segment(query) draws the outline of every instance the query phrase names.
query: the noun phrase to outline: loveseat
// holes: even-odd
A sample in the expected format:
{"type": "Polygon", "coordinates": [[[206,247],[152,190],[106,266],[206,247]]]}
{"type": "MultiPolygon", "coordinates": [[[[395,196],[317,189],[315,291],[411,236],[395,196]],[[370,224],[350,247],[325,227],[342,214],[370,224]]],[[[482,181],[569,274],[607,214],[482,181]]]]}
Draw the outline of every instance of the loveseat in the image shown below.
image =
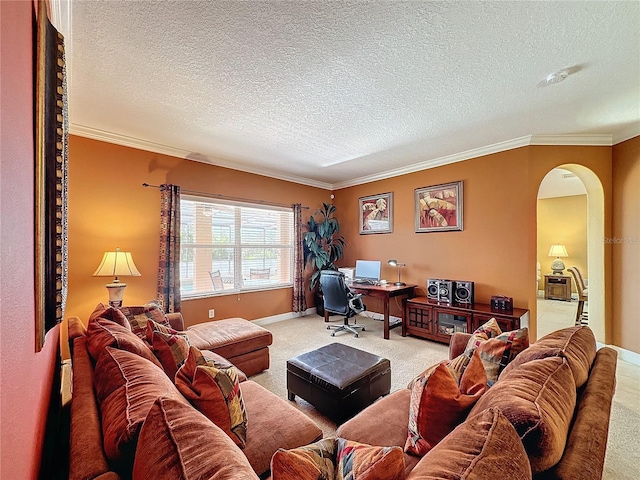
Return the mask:
{"type": "MultiPolygon", "coordinates": [[[[587,326],[578,326],[551,333],[522,351],[502,370],[497,381],[480,397],[461,424],[421,457],[405,453],[405,470],[408,480],[439,478],[486,479],[542,479],[593,480],[602,478],[612,400],[615,391],[616,351],[605,346],[596,351],[596,343],[592,332],[587,326]]],[[[410,413],[411,389],[404,388],[382,398],[339,427],[337,436],[370,445],[404,446],[408,436],[408,420],[410,413]]],[[[467,348],[470,334],[456,332],[450,341],[449,359],[457,359],[467,348]]],[[[444,410],[437,413],[442,417],[448,413],[444,410]]]]}
{"type": "MultiPolygon", "coordinates": [[[[289,403],[238,372],[238,386],[246,411],[246,443],[243,447],[190,403],[176,386],[173,379],[165,371],[151,349],[125,328],[113,321],[111,317],[119,317],[119,312],[109,312],[92,316],[88,329],[76,316],[69,319],[69,339],[72,353],[73,391],[71,404],[69,478],[73,480],[86,479],[161,478],[256,479],[268,472],[271,458],[278,448],[293,448],[314,442],[322,438],[322,432],[315,423],[289,403]]],[[[226,359],[214,353],[201,352],[220,369],[237,370],[226,359]]]]}

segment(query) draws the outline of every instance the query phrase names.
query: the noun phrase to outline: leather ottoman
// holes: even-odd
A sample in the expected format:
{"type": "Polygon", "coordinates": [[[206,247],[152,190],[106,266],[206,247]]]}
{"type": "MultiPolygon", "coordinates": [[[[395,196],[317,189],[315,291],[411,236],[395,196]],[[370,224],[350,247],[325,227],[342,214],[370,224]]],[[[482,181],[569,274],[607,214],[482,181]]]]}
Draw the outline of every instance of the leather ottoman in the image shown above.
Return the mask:
{"type": "Polygon", "coordinates": [[[310,403],[321,412],[338,422],[342,421],[365,408],[382,396],[389,394],[391,383],[390,363],[388,359],[339,343],[333,343],[315,350],[302,354],[287,361],[287,387],[289,400],[294,400],[296,395],[310,403]]]}
{"type": "Polygon", "coordinates": [[[262,327],[242,318],[229,318],[222,320],[207,322],[188,327],[185,332],[191,345],[201,350],[210,350],[227,359],[248,376],[252,376],[270,367],[269,347],[272,343],[273,339],[271,332],[262,327]]]}

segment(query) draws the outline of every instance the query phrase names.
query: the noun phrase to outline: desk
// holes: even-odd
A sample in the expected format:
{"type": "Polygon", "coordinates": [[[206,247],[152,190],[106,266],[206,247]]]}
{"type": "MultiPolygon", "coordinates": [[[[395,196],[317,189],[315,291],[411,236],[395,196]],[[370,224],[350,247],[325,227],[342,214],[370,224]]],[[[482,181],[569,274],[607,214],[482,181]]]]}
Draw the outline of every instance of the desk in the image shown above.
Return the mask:
{"type": "MultiPolygon", "coordinates": [[[[350,285],[350,289],[355,293],[383,299],[384,307],[384,315],[383,319],[384,323],[384,339],[389,339],[389,333],[390,329],[389,320],[389,309],[390,298],[400,296],[407,296],[407,298],[413,298],[415,295],[415,290],[416,284],[409,284],[402,286],[396,286],[392,284],[385,286],[350,285]]],[[[329,313],[325,310],[324,321],[328,322],[329,313]]],[[[401,323],[393,326],[395,327],[401,325],[401,323]]],[[[404,317],[404,312],[401,313],[404,317]]]]}

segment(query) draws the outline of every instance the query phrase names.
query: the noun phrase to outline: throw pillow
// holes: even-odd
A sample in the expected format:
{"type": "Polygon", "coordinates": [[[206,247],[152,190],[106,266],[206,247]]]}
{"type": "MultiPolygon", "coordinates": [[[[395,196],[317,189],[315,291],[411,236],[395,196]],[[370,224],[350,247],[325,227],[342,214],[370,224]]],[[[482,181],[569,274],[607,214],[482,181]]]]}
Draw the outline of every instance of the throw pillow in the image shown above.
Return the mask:
{"type": "Polygon", "coordinates": [[[189,342],[186,335],[180,333],[170,328],[155,322],[149,318],[147,325],[147,331],[146,335],[147,339],[151,344],[153,351],[160,362],[168,377],[173,381],[178,370],[182,365],[186,359],[189,353],[189,342]]]}
{"type": "Polygon", "coordinates": [[[159,367],[161,366],[158,360],[148,346],[128,329],[110,320],[98,317],[89,323],[86,334],[87,340],[87,348],[94,362],[98,360],[106,347],[111,347],[128,351],[136,354],[150,361],[159,367]]]}
{"type": "Polygon", "coordinates": [[[133,469],[132,480],[162,479],[207,480],[239,480],[258,479],[246,457],[226,435],[203,415],[192,407],[176,400],[160,397],[155,402],[149,411],[140,431],[133,469]]]}
{"type": "Polygon", "coordinates": [[[201,350],[195,347],[191,346],[188,354],[192,354],[191,350],[193,350],[193,354],[197,365],[211,366],[224,369],[232,367],[236,368],[238,374],[239,382],[247,381],[247,376],[239,369],[233,365],[230,361],[218,354],[209,350],[201,350]]]}
{"type": "Polygon", "coordinates": [[[175,377],[175,381],[179,391],[202,413],[225,432],[242,449],[246,444],[247,414],[239,383],[238,370],[233,366],[225,368],[208,365],[199,365],[198,361],[202,358],[195,347],[191,347],[187,358],[175,377]]]}
{"type": "Polygon", "coordinates": [[[139,431],[142,424],[155,400],[161,396],[174,399],[188,405],[188,403],[166,376],[160,367],[156,366],[134,354],[126,351],[107,347],[97,362],[95,369],[95,380],[96,396],[100,410],[105,454],[110,460],[122,465],[122,471],[130,471],[139,431]]]}
{"type": "Polygon", "coordinates": [[[404,470],[404,456],[400,447],[390,447],[372,446],[340,438],[327,438],[310,445],[289,450],[279,449],[273,456],[271,460],[271,480],[401,480],[405,479],[404,470]]]}
{"type": "Polygon", "coordinates": [[[499,328],[495,319],[491,319],[473,333],[467,344],[464,354],[470,357],[477,350],[487,372],[488,386],[492,386],[497,380],[500,374],[510,361],[514,359],[518,354],[529,346],[528,331],[526,327],[509,332],[502,333],[499,328]]]}
{"type": "Polygon", "coordinates": [[[143,340],[147,340],[146,336],[147,330],[147,322],[150,319],[159,324],[164,326],[171,327],[170,323],[161,307],[155,302],[152,301],[142,306],[137,306],[121,307],[121,310],[128,320],[131,326],[131,330],[143,340]]]}
{"type": "Polygon", "coordinates": [[[568,433],[576,405],[576,388],[572,373],[565,359],[560,357],[549,357],[524,363],[503,376],[475,405],[469,415],[474,415],[490,407],[497,406],[513,425],[518,433],[530,460],[531,468],[534,475],[550,468],[560,460],[564,452],[568,433]]]}
{"type": "Polygon", "coordinates": [[[510,422],[498,409],[493,407],[483,411],[477,415],[471,416],[427,453],[411,472],[410,479],[415,480],[449,479],[470,480],[502,479],[517,480],[531,480],[532,474],[528,458],[518,434],[510,422]]]}
{"type": "Polygon", "coordinates": [[[90,316],[88,323],[90,323],[97,318],[105,318],[114,322],[130,330],[132,330],[128,320],[124,314],[119,310],[111,306],[100,303],[96,307],[90,316]]]}
{"type": "Polygon", "coordinates": [[[460,383],[456,382],[455,374],[451,372],[445,363],[441,363],[424,376],[415,381],[411,390],[411,396],[409,413],[408,436],[405,445],[405,452],[419,456],[424,455],[466,418],[467,413],[487,389],[487,376],[483,365],[478,353],[474,353],[460,378],[460,383]]]}

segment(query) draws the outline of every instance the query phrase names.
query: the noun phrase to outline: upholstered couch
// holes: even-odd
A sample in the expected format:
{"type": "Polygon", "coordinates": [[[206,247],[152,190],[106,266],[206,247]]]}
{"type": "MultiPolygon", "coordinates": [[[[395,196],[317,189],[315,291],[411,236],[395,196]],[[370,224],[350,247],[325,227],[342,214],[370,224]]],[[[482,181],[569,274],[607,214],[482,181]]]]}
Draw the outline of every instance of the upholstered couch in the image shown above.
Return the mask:
{"type": "MultiPolygon", "coordinates": [[[[606,347],[597,350],[594,335],[588,327],[576,326],[547,335],[518,354],[502,371],[497,382],[482,395],[463,422],[422,457],[405,454],[407,480],[439,478],[490,479],[518,479],[525,478],[580,480],[594,480],[602,477],[612,400],[615,387],[616,351],[606,347]]],[[[412,391],[406,388],[381,399],[338,428],[337,436],[371,445],[405,446],[408,434],[408,421],[412,391]]],[[[465,351],[470,334],[456,333],[452,338],[449,355],[452,360],[465,351]]]]}
{"type": "MultiPolygon", "coordinates": [[[[239,387],[246,411],[246,445],[242,448],[225,432],[194,407],[183,395],[153,356],[153,352],[119,326],[114,327],[108,318],[92,318],[95,328],[87,328],[76,316],[69,319],[69,338],[72,355],[73,377],[73,392],[71,404],[69,478],[75,479],[166,478],[255,479],[268,472],[271,458],[278,448],[293,448],[314,442],[322,437],[322,432],[313,421],[290,404],[240,373],[239,387]],[[99,341],[92,339],[91,331],[100,330],[102,336],[99,341]]],[[[226,368],[232,365],[222,357],[212,353],[217,365],[226,368]]],[[[174,315],[171,320],[176,328],[180,319],[174,315]]]]}

